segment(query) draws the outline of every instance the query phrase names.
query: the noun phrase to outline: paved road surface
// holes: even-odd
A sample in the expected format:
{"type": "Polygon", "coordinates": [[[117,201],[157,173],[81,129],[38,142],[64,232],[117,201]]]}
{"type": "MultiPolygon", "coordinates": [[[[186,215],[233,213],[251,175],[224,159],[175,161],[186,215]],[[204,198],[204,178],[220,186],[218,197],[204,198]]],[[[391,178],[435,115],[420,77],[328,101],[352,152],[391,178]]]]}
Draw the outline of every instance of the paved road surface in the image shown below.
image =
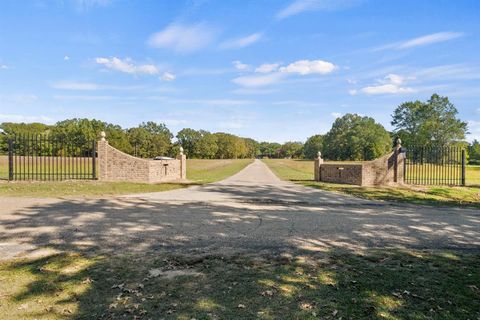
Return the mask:
{"type": "Polygon", "coordinates": [[[103,199],[34,199],[0,198],[0,255],[5,258],[24,253],[34,253],[46,244],[57,250],[88,250],[129,251],[161,249],[213,251],[228,250],[294,250],[298,249],[320,251],[339,247],[353,250],[376,247],[444,249],[480,251],[480,211],[471,209],[435,208],[374,202],[308,188],[279,180],[263,162],[257,160],[237,174],[223,181],[207,185],[158,193],[143,194],[103,199]]]}

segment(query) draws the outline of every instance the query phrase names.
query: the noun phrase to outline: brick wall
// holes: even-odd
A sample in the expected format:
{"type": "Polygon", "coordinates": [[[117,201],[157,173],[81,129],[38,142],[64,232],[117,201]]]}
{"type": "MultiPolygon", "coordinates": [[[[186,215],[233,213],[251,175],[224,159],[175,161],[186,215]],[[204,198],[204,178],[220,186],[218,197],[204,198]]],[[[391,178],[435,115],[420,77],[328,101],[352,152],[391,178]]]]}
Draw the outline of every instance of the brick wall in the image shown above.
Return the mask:
{"type": "Polygon", "coordinates": [[[404,155],[398,152],[398,147],[392,153],[377,159],[360,163],[359,164],[325,163],[320,159],[315,161],[315,180],[324,182],[346,184],[350,184],[364,186],[402,184],[404,175],[404,155]]]}
{"type": "Polygon", "coordinates": [[[109,145],[107,141],[99,141],[97,146],[99,171],[99,180],[108,181],[126,181],[133,182],[156,183],[175,181],[179,180],[186,179],[186,156],[180,155],[177,159],[167,160],[159,160],[143,159],[131,156],[116,149],[109,145]]]}

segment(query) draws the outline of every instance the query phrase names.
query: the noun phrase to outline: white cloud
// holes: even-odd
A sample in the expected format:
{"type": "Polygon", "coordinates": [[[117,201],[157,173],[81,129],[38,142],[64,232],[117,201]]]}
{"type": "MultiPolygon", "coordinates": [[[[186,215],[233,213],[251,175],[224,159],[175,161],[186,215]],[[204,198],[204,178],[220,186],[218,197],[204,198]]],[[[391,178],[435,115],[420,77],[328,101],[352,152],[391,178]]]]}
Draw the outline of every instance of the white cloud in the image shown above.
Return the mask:
{"type": "Polygon", "coordinates": [[[261,65],[255,69],[255,72],[260,73],[268,73],[272,72],[277,71],[280,65],[277,63],[273,63],[269,64],[267,63],[261,65]]]}
{"type": "Polygon", "coordinates": [[[396,85],[400,85],[404,82],[405,78],[399,75],[395,74],[390,74],[385,77],[386,78],[384,79],[392,84],[396,85]]]}
{"type": "MultiPolygon", "coordinates": [[[[388,94],[395,94],[412,93],[418,91],[410,87],[401,86],[405,83],[407,78],[397,74],[389,74],[383,78],[385,79],[378,80],[376,85],[365,87],[359,90],[367,95],[388,94]]],[[[350,90],[352,95],[356,94],[358,90],[350,90]]],[[[411,77],[407,79],[412,79],[411,77]]]]}
{"type": "Polygon", "coordinates": [[[238,77],[232,80],[233,83],[246,87],[258,87],[265,86],[273,84],[280,82],[283,77],[283,73],[274,73],[263,75],[258,75],[244,76],[238,77]]]}
{"type": "Polygon", "coordinates": [[[352,94],[352,96],[357,94],[359,92],[355,89],[351,89],[348,91],[351,96],[352,94]]]}
{"type": "Polygon", "coordinates": [[[244,37],[228,40],[222,43],[220,46],[221,49],[237,49],[246,47],[251,45],[257,42],[262,38],[263,34],[261,33],[254,33],[252,34],[244,37]]]}
{"type": "Polygon", "coordinates": [[[251,67],[247,64],[245,64],[238,60],[233,61],[232,63],[237,70],[244,71],[248,70],[251,67]]]}
{"type": "Polygon", "coordinates": [[[281,67],[279,70],[284,73],[296,73],[301,75],[316,74],[327,74],[333,72],[337,67],[333,64],[329,62],[321,60],[300,60],[295,62],[294,62],[285,67],[281,67]]]}
{"type": "Polygon", "coordinates": [[[55,121],[51,118],[43,115],[35,116],[30,116],[18,114],[0,114],[0,118],[1,122],[24,122],[28,123],[35,122],[52,123],[55,121]]]}
{"type": "Polygon", "coordinates": [[[429,45],[433,44],[447,41],[462,37],[465,34],[458,32],[441,32],[437,33],[434,33],[400,42],[390,44],[380,47],[374,49],[374,51],[389,49],[393,49],[400,50],[429,45]]]}
{"type": "Polygon", "coordinates": [[[369,95],[384,94],[389,94],[408,93],[412,93],[417,91],[412,88],[406,87],[399,87],[398,85],[390,84],[383,84],[385,85],[369,86],[365,87],[361,89],[362,92],[369,95]]]}
{"type": "Polygon", "coordinates": [[[339,118],[342,117],[343,114],[338,112],[333,112],[332,111],[331,116],[335,118],[339,118]]]}
{"type": "Polygon", "coordinates": [[[3,64],[1,66],[0,64],[0,69],[9,69],[9,67],[7,65],[3,64]]]}
{"type": "Polygon", "coordinates": [[[299,14],[304,12],[311,11],[316,11],[320,10],[327,11],[332,11],[344,9],[354,6],[362,2],[358,0],[295,0],[283,9],[276,14],[277,19],[282,19],[299,14]]]}
{"type": "Polygon", "coordinates": [[[150,36],[148,43],[151,47],[169,49],[181,53],[191,53],[199,50],[209,45],[215,39],[215,31],[211,28],[202,23],[191,25],[171,24],[165,28],[165,29],[150,36]]]}
{"type": "Polygon", "coordinates": [[[176,76],[173,74],[169,72],[164,72],[162,75],[161,79],[165,81],[172,81],[176,79],[176,76]]]}
{"type": "Polygon", "coordinates": [[[104,66],[109,69],[131,74],[149,74],[151,75],[158,74],[159,70],[155,65],[149,64],[139,65],[135,65],[133,61],[130,58],[122,59],[116,57],[108,58],[101,57],[97,57],[95,60],[96,63],[104,66]]]}
{"type": "Polygon", "coordinates": [[[65,55],[63,59],[65,60],[63,61],[67,61],[71,59],[70,58],[68,55],[65,55]]]}

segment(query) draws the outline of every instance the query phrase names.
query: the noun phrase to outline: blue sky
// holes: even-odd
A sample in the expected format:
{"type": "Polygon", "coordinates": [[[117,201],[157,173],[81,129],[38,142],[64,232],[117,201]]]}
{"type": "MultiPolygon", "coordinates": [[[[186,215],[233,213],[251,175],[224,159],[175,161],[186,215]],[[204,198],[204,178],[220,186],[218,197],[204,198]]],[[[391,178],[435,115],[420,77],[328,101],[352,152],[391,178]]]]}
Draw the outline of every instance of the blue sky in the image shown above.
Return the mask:
{"type": "Polygon", "coordinates": [[[470,124],[469,140],[480,137],[480,1],[285,0],[219,1],[207,0],[169,1],[84,0],[18,1],[0,1],[0,121],[37,121],[51,123],[67,118],[80,117],[95,118],[129,127],[148,120],[164,122],[174,133],[184,127],[229,132],[258,139],[271,141],[304,140],[311,135],[328,131],[335,118],[346,113],[357,113],[372,117],[389,129],[392,111],[402,102],[416,99],[425,100],[434,92],[448,96],[460,111],[460,117],[470,124]]]}

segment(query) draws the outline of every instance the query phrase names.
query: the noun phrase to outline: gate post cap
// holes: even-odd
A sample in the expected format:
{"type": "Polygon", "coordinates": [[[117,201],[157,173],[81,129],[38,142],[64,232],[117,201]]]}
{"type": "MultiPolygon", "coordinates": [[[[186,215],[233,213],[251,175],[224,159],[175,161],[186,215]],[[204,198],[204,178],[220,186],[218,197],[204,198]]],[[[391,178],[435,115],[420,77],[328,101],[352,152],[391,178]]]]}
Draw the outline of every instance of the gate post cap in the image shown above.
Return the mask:
{"type": "Polygon", "coordinates": [[[398,137],[395,139],[395,143],[396,147],[401,147],[401,143],[402,143],[401,139],[398,137]]]}
{"type": "Polygon", "coordinates": [[[183,155],[184,154],[184,150],[182,146],[181,145],[179,149],[180,155],[183,155]]]}
{"type": "Polygon", "coordinates": [[[101,140],[102,141],[106,141],[106,133],[103,131],[100,132],[101,140]]]}
{"type": "Polygon", "coordinates": [[[321,153],[319,150],[317,153],[317,158],[320,159],[321,159],[321,153]]]}

